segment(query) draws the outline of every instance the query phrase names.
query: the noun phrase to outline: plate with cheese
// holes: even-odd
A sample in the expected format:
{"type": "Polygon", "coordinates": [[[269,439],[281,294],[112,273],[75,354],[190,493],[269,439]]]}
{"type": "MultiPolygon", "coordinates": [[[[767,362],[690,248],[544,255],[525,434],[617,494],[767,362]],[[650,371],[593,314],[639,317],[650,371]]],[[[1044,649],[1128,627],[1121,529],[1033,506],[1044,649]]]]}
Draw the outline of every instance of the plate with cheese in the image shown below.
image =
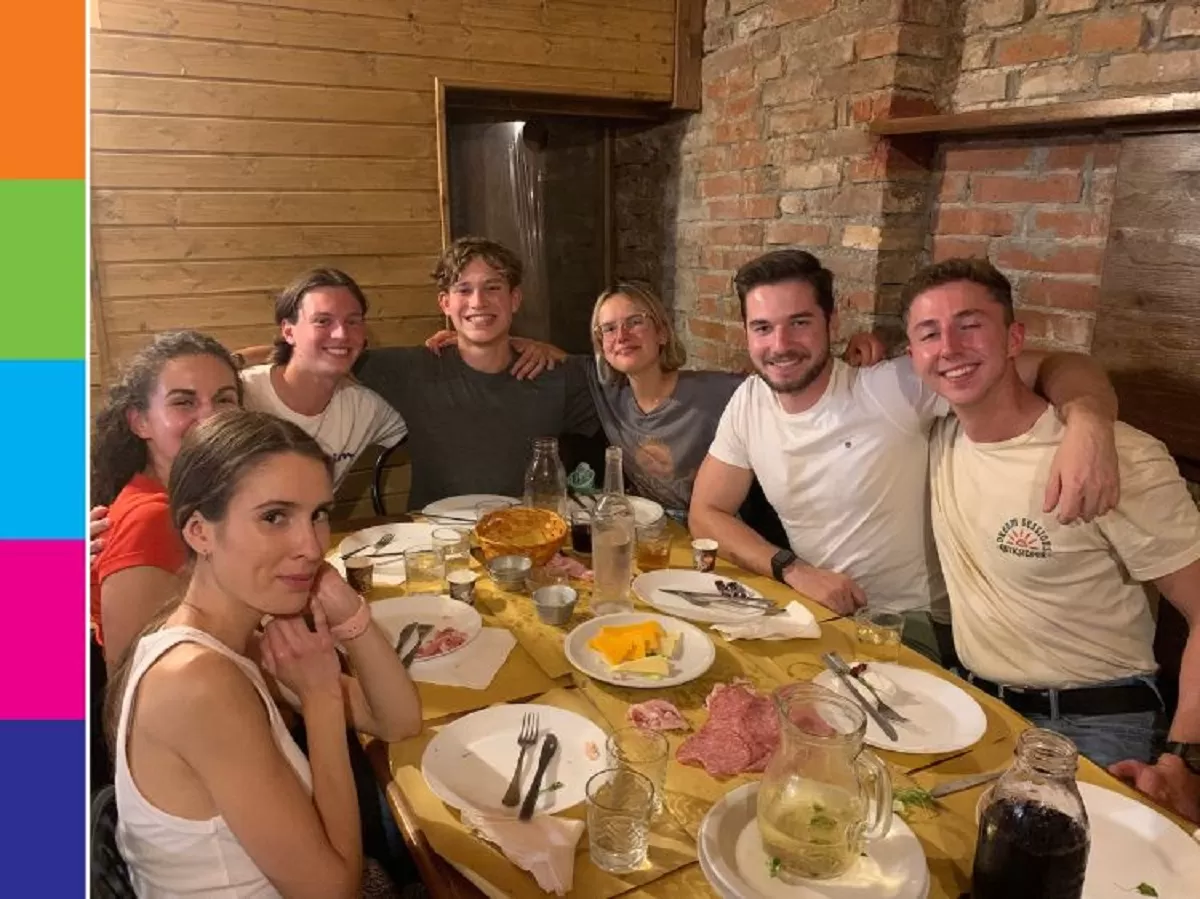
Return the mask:
{"type": "Polygon", "coordinates": [[[566,658],[579,671],[599,681],[625,687],[654,688],[674,686],[698,678],[708,670],[715,658],[715,648],[710,638],[694,625],[665,615],[641,613],[621,613],[597,617],[578,626],[567,635],[564,646],[566,658]]]}

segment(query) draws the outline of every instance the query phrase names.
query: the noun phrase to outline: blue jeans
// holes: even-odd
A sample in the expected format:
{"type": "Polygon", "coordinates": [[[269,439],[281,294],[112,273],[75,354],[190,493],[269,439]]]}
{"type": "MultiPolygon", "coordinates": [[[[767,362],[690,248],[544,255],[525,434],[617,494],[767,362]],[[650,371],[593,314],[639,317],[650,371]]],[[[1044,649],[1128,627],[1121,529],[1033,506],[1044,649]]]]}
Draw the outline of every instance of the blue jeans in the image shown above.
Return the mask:
{"type": "MultiPolygon", "coordinates": [[[[1052,715],[1027,714],[1028,720],[1036,727],[1049,729],[1073,741],[1081,754],[1100,766],[1105,767],[1122,760],[1133,759],[1149,763],[1158,756],[1165,733],[1165,705],[1160,710],[1103,715],[1052,715]]],[[[1115,680],[1094,686],[1100,687],[1129,685],[1144,683],[1158,693],[1156,679],[1150,675],[1115,680]]]]}

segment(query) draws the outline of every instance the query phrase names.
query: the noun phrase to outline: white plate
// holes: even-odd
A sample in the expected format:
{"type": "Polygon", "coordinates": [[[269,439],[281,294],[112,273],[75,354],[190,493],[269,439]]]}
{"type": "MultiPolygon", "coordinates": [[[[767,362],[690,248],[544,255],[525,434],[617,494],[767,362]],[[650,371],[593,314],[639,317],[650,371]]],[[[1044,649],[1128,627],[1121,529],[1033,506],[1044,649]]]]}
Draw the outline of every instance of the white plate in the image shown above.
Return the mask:
{"type": "MultiPolygon", "coordinates": [[[[349,535],[341,541],[336,550],[339,563],[341,556],[362,546],[374,544],[383,534],[389,532],[394,535],[392,541],[379,552],[387,554],[399,554],[412,547],[432,544],[432,535],[437,525],[418,523],[397,523],[378,526],[361,530],[349,535]]],[[[405,580],[403,555],[390,555],[385,559],[377,560],[373,574],[374,583],[383,586],[400,586],[405,580]]],[[[371,550],[365,550],[356,557],[365,557],[371,554],[371,550]]],[[[343,565],[335,563],[338,570],[344,572],[343,565]]]]}
{"type": "Polygon", "coordinates": [[[1154,887],[1160,899],[1192,899],[1200,893],[1200,846],[1184,831],[1150,806],[1113,791],[1087,783],[1080,783],[1079,787],[1089,818],[1091,842],[1082,899],[1126,899],[1137,894],[1134,889],[1142,882],[1154,887]]]}
{"type": "Polygon", "coordinates": [[[704,674],[715,660],[715,647],[707,634],[689,623],[667,616],[645,613],[619,613],[594,618],[578,626],[567,635],[564,644],[565,657],[579,671],[599,681],[626,687],[652,689],[674,686],[694,680],[704,674]],[[649,620],[657,621],[666,631],[680,633],[680,641],[670,662],[671,675],[661,678],[613,671],[605,662],[600,654],[588,647],[587,642],[605,626],[619,626],[639,623],[649,620]]]}
{"type": "Polygon", "coordinates": [[[732,790],[711,808],[701,823],[697,843],[698,856],[702,870],[711,885],[726,899],[924,899],[929,893],[929,873],[924,852],[915,835],[903,820],[895,815],[888,835],[868,843],[866,857],[862,858],[845,874],[838,878],[793,885],[769,875],[768,860],[761,843],[756,818],[756,798],[760,784],[751,783],[732,790]]]}
{"type": "MultiPolygon", "coordinates": [[[[515,817],[520,809],[504,807],[501,802],[515,768],[520,749],[517,742],[524,714],[530,711],[539,715],[540,736],[553,731],[560,745],[543,778],[543,788],[557,781],[563,784],[560,789],[541,795],[535,810],[550,815],[584,802],[587,778],[604,769],[607,735],[591,721],[573,712],[538,704],[509,704],[490,707],[465,716],[441,728],[425,748],[420,770],[432,792],[448,805],[458,809],[468,808],[500,816],[515,817]],[[595,747],[597,759],[587,758],[588,743],[595,747]]],[[[531,784],[541,747],[541,741],[527,751],[522,770],[522,797],[531,784]]]]}
{"type": "Polygon", "coordinates": [[[463,644],[450,650],[424,659],[414,660],[414,665],[449,655],[468,645],[481,632],[483,625],[481,617],[476,609],[464,603],[444,596],[428,595],[415,595],[376,601],[370,604],[372,618],[385,632],[390,643],[394,645],[403,627],[412,622],[434,625],[435,630],[447,627],[453,627],[463,632],[467,638],[463,644]]]}
{"type": "MultiPolygon", "coordinates": [[[[695,605],[680,597],[663,592],[662,588],[667,588],[700,592],[717,593],[716,581],[732,579],[716,574],[684,569],[665,569],[641,574],[633,581],[632,588],[640,598],[663,613],[676,617],[703,623],[736,623],[762,616],[762,611],[738,609],[728,605],[702,607],[695,605]]],[[[762,595],[747,585],[742,585],[747,587],[748,596],[758,598],[762,595]]]]}
{"type": "Polygon", "coordinates": [[[665,514],[663,505],[645,498],[633,496],[626,496],[633,508],[636,526],[642,527],[652,524],[665,514]]]}
{"type": "Polygon", "coordinates": [[[521,501],[515,498],[505,496],[489,494],[472,494],[444,498],[431,503],[422,509],[422,514],[429,516],[446,516],[467,519],[475,522],[478,518],[476,505],[486,501],[507,502],[518,506],[521,501]]]}
{"type": "MultiPolygon", "coordinates": [[[[981,706],[968,694],[950,681],[924,671],[895,664],[870,662],[870,666],[895,684],[898,689],[896,696],[886,700],[897,712],[909,718],[910,722],[894,722],[898,737],[898,741],[891,741],[871,718],[867,717],[865,742],[873,747],[908,753],[946,753],[968,748],[984,735],[987,725],[986,716],[981,706]]],[[[848,693],[843,693],[835,676],[828,670],[813,679],[814,683],[852,699],[848,693]]],[[[858,689],[868,701],[873,698],[864,686],[858,689]]]]}

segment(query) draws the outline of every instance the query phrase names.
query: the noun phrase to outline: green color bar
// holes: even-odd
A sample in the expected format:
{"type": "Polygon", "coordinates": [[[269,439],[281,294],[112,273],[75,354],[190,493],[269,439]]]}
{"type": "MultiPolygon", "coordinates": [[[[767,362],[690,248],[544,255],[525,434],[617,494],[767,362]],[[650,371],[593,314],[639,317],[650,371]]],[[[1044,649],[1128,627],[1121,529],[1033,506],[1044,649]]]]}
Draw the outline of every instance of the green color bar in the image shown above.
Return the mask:
{"type": "Polygon", "coordinates": [[[79,360],[86,358],[86,186],[83,180],[0,180],[0,359],[79,360]]]}

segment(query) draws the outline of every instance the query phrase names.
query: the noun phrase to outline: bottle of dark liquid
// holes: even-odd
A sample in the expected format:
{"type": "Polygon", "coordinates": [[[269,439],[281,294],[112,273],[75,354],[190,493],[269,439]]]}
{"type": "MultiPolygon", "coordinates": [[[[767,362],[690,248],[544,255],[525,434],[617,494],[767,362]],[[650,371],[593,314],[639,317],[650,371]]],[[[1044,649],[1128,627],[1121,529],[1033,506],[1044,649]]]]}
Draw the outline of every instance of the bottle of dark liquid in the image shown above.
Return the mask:
{"type": "Polygon", "coordinates": [[[1034,728],[1020,735],[1013,766],[998,780],[981,812],[970,899],[1081,899],[1090,843],[1088,818],[1075,781],[1078,754],[1072,741],[1052,732],[1034,728]]]}

